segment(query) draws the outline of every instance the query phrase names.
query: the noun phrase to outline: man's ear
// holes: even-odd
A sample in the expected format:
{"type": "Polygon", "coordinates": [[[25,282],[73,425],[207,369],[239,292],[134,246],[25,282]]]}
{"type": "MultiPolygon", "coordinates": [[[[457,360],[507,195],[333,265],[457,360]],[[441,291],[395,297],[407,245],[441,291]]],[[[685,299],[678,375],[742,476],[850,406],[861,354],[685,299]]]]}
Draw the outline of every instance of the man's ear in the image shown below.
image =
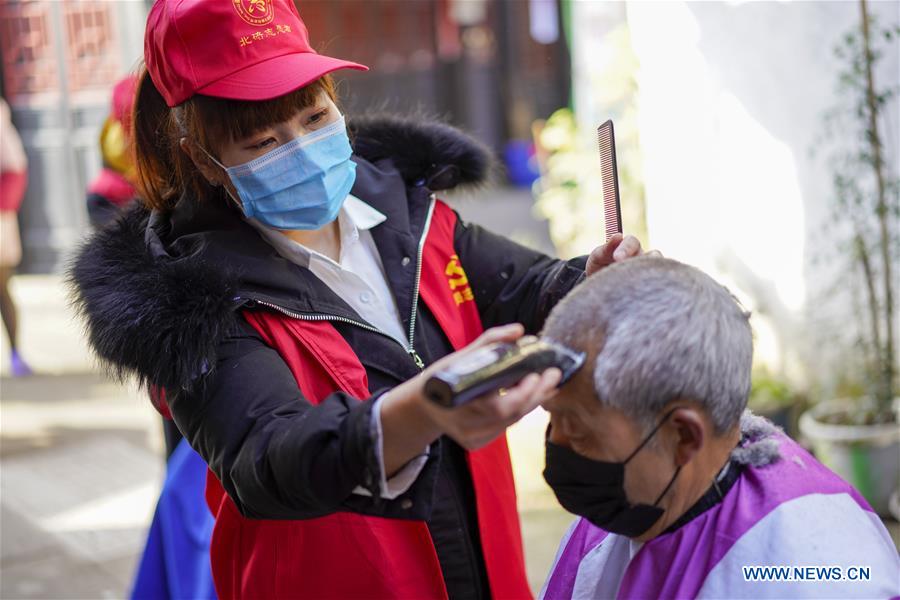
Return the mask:
{"type": "Polygon", "coordinates": [[[185,137],[181,137],[179,144],[181,150],[187,154],[197,168],[212,187],[222,185],[224,175],[222,169],[217,165],[191,140],[185,137]]]}
{"type": "Polygon", "coordinates": [[[706,442],[708,424],[698,409],[689,406],[675,409],[670,419],[670,424],[675,436],[675,458],[677,466],[684,466],[700,451],[706,442]]]}

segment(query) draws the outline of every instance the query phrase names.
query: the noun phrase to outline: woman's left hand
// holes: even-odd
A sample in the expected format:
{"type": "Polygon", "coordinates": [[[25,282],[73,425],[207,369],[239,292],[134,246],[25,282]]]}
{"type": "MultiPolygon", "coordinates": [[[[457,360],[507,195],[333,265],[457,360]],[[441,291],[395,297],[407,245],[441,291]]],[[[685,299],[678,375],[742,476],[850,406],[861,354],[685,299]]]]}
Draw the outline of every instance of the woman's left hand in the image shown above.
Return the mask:
{"type": "Polygon", "coordinates": [[[638,239],[632,235],[615,234],[605,244],[594,249],[588,257],[585,270],[588,277],[603,268],[617,262],[621,262],[630,258],[643,255],[662,256],[660,252],[655,250],[644,252],[638,239]]]}

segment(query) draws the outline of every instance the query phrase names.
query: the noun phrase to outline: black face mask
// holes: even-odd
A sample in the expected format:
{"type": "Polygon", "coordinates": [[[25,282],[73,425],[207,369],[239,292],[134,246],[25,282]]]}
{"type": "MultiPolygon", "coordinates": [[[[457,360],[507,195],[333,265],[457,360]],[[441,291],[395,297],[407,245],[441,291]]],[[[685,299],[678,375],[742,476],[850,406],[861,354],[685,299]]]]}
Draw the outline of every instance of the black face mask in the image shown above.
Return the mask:
{"type": "Polygon", "coordinates": [[[596,461],[582,456],[568,448],[554,444],[547,439],[546,444],[546,464],[543,476],[554,492],[559,502],[567,511],[583,517],[598,527],[610,532],[628,537],[638,537],[650,529],[664,513],[664,509],[656,506],[673,484],[682,467],[677,467],[670,481],[653,505],[641,504],[631,504],[627,499],[624,487],[625,466],[649,441],[674,411],[666,414],[659,423],[624,462],[618,463],[596,461]]]}

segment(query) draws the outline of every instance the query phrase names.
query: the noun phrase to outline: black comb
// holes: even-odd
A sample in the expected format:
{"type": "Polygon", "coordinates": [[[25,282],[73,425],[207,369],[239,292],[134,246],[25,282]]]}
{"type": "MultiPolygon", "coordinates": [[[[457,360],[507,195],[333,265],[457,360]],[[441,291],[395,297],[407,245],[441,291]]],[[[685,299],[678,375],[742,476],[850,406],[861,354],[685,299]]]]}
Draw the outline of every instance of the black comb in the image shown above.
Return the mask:
{"type": "Polygon", "coordinates": [[[608,241],[615,233],[622,233],[622,226],[615,146],[613,122],[609,119],[598,128],[598,136],[600,156],[606,239],[608,241]]]}

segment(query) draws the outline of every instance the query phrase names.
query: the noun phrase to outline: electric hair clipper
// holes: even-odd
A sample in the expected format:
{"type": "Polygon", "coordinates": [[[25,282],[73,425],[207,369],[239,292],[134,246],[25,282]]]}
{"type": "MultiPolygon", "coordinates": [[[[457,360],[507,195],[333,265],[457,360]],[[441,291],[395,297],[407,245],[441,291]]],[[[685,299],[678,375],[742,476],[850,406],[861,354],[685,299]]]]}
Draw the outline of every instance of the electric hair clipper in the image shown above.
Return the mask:
{"type": "Polygon", "coordinates": [[[563,371],[559,386],[566,382],[583,365],[585,354],[576,352],[557,344],[541,340],[534,336],[525,336],[513,343],[496,343],[475,351],[456,363],[434,374],[424,385],[425,395],[432,401],[444,407],[451,408],[463,405],[475,398],[497,390],[515,385],[530,373],[540,373],[549,368],[556,367],[563,371]]]}

